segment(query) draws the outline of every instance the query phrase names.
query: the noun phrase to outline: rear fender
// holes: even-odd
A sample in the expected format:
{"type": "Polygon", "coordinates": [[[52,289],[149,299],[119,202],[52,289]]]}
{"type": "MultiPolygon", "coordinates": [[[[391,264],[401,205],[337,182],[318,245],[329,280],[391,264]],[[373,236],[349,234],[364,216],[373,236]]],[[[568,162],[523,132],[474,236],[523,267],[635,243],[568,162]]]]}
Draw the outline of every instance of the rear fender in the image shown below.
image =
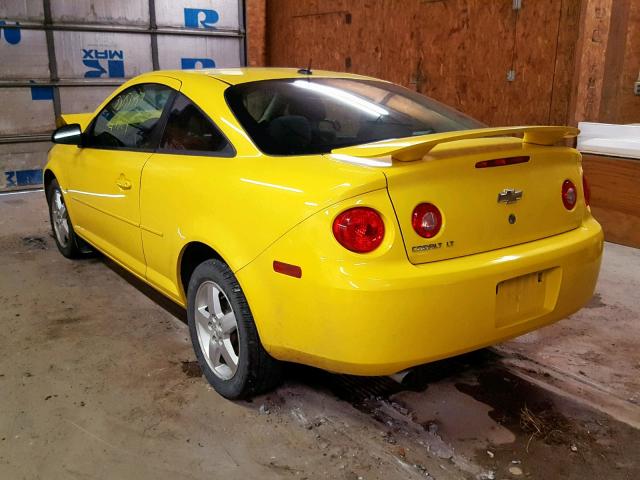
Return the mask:
{"type": "MultiPolygon", "coordinates": [[[[302,331],[296,313],[312,309],[323,310],[323,304],[332,302],[333,295],[339,296],[345,290],[381,288],[387,283],[387,279],[379,274],[380,268],[394,264],[406,267],[407,260],[398,224],[386,189],[379,189],[332,205],[310,217],[283,236],[249,264],[236,272],[250,306],[263,343],[266,349],[277,358],[279,351],[313,351],[314,346],[306,344],[313,335],[302,331]],[[364,206],[376,209],[381,215],[385,224],[385,236],[381,246],[374,251],[366,254],[359,254],[347,250],[338,243],[332,232],[333,219],[343,211],[356,206],[364,206]],[[275,272],[273,265],[274,260],[301,267],[302,273],[301,279],[275,272]],[[305,304],[307,298],[320,290],[326,293],[313,305],[305,304]],[[326,285],[333,286],[328,292],[326,285]]],[[[321,329],[321,325],[305,325],[304,329],[321,329]]]]}

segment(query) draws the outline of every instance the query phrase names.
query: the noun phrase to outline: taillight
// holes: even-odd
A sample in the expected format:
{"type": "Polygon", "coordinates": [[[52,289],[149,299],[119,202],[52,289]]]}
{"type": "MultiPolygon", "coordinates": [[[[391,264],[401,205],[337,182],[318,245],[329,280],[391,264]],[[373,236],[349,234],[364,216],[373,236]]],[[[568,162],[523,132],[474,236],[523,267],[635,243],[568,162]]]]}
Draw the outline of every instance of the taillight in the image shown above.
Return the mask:
{"type": "Polygon", "coordinates": [[[562,185],[562,200],[564,205],[567,210],[571,210],[575,207],[577,199],[577,190],[574,184],[569,180],[565,180],[562,185]]]}
{"type": "Polygon", "coordinates": [[[383,219],[377,211],[371,208],[365,207],[355,207],[343,212],[336,217],[333,223],[333,233],[336,239],[342,246],[351,251],[358,253],[367,253],[373,251],[382,243],[385,231],[383,219]]]}
{"type": "Polygon", "coordinates": [[[590,189],[585,175],[583,173],[582,179],[584,196],[586,205],[589,206],[590,204],[590,189]]]}
{"type": "Polygon", "coordinates": [[[439,232],[442,225],[442,215],[435,205],[428,203],[422,203],[415,207],[412,216],[412,225],[417,234],[425,238],[432,238],[439,232]]]}

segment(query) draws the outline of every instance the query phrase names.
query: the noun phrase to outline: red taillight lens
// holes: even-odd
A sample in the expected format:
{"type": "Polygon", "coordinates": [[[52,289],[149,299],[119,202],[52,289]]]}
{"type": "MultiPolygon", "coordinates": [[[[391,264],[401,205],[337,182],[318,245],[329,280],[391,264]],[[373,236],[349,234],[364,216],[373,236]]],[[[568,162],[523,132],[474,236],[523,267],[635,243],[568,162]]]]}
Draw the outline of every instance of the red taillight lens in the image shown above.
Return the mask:
{"type": "Polygon", "coordinates": [[[480,161],[475,164],[475,168],[486,168],[511,165],[529,162],[529,156],[521,156],[519,157],[515,157],[496,159],[480,161]]]}
{"type": "Polygon", "coordinates": [[[343,212],[336,217],[333,223],[333,233],[336,239],[342,246],[351,251],[358,253],[367,253],[376,249],[382,242],[385,231],[383,219],[377,211],[371,208],[365,207],[356,207],[343,212]]]}
{"type": "Polygon", "coordinates": [[[586,205],[589,206],[590,204],[590,189],[585,175],[583,174],[582,180],[583,184],[583,189],[585,201],[586,205]]]}
{"type": "Polygon", "coordinates": [[[577,190],[574,184],[569,180],[564,180],[562,187],[562,200],[564,205],[567,210],[571,210],[575,207],[577,199],[577,190]]]}
{"type": "Polygon", "coordinates": [[[442,225],[442,215],[435,205],[428,203],[422,203],[415,207],[412,216],[412,225],[417,234],[425,238],[432,238],[439,232],[442,225]]]}

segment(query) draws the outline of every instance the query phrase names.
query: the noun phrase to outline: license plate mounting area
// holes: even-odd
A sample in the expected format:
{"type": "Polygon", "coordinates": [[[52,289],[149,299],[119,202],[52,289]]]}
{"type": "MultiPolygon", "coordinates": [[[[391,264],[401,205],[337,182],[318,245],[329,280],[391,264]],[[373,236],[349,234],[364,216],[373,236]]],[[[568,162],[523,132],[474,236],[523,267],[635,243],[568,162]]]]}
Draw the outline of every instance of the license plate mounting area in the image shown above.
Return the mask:
{"type": "Polygon", "coordinates": [[[555,308],[559,290],[561,277],[561,271],[560,267],[555,267],[530,273],[501,281],[496,286],[495,321],[497,328],[505,327],[537,318],[551,311],[555,308]]]}

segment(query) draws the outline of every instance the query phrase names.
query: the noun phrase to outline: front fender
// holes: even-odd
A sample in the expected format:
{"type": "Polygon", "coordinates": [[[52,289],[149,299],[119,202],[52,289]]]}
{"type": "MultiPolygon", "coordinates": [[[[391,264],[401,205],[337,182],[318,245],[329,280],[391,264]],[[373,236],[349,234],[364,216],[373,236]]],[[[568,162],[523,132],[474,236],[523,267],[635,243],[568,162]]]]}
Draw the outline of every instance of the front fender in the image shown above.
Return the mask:
{"type": "Polygon", "coordinates": [[[47,161],[43,170],[43,175],[45,179],[45,188],[47,188],[47,178],[51,176],[55,177],[63,191],[64,195],[69,187],[70,189],[70,173],[63,163],[65,163],[65,159],[70,157],[78,147],[73,145],[55,145],[49,150],[47,161]]]}

